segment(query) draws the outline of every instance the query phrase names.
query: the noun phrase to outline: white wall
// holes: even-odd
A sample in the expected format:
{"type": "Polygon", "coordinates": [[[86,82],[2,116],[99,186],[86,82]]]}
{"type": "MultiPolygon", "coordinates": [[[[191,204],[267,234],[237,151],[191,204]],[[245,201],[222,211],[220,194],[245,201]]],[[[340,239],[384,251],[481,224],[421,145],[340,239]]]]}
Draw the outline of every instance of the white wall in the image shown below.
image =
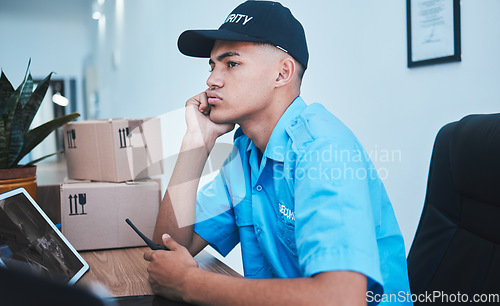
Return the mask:
{"type": "Polygon", "coordinates": [[[83,112],[82,81],[83,61],[89,55],[91,47],[90,30],[88,26],[88,17],[90,13],[89,0],[46,0],[42,1],[36,0],[0,0],[0,66],[15,88],[22,82],[29,59],[31,58],[31,71],[33,78],[43,79],[51,72],[55,72],[51,79],[64,79],[75,78],[77,83],[77,111],[83,112]]]}

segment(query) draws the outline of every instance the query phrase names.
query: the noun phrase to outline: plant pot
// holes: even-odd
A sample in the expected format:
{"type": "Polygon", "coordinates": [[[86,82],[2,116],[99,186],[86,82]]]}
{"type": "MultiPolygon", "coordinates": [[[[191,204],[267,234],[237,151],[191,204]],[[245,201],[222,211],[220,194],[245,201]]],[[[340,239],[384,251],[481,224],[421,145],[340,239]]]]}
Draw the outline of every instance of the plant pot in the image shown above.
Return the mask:
{"type": "Polygon", "coordinates": [[[23,187],[29,193],[32,198],[36,201],[37,192],[36,173],[36,166],[29,167],[20,168],[4,169],[0,169],[0,193],[1,193],[21,187],[23,187]]]}

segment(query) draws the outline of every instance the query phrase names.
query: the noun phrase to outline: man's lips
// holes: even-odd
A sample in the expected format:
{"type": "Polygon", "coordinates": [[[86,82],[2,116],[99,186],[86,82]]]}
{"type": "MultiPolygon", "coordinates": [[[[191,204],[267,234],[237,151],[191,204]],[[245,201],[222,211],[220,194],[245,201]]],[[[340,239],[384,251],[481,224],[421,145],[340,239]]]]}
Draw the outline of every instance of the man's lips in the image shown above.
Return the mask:
{"type": "Polygon", "coordinates": [[[212,104],[216,104],[220,102],[221,101],[223,100],[216,94],[214,93],[209,93],[207,94],[208,102],[208,103],[212,105],[212,104]]]}

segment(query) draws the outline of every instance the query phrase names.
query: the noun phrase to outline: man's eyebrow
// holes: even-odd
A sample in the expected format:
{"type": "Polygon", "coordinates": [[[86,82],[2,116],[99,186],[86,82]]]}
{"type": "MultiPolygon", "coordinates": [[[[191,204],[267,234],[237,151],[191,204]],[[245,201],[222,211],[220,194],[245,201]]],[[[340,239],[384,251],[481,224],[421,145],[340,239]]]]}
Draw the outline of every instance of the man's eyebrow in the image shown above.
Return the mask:
{"type": "MultiPolygon", "coordinates": [[[[217,61],[219,61],[219,62],[228,57],[237,56],[241,55],[237,52],[229,51],[227,52],[225,52],[217,56],[217,61]]],[[[210,65],[214,64],[214,62],[210,57],[209,62],[210,65]]]]}
{"type": "Polygon", "coordinates": [[[237,52],[228,51],[228,52],[223,53],[218,56],[217,55],[217,60],[220,61],[221,61],[226,58],[228,57],[237,56],[241,55],[237,52]]]}

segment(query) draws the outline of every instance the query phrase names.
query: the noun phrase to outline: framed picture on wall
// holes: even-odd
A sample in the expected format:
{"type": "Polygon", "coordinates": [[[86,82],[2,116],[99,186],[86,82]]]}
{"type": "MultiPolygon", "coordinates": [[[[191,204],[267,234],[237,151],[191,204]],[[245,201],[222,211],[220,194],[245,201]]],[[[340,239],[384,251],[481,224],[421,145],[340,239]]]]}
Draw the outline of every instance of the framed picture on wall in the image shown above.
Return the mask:
{"type": "Polygon", "coordinates": [[[407,0],[407,33],[408,55],[408,68],[426,65],[450,62],[461,61],[460,22],[460,0],[407,0]]]}

